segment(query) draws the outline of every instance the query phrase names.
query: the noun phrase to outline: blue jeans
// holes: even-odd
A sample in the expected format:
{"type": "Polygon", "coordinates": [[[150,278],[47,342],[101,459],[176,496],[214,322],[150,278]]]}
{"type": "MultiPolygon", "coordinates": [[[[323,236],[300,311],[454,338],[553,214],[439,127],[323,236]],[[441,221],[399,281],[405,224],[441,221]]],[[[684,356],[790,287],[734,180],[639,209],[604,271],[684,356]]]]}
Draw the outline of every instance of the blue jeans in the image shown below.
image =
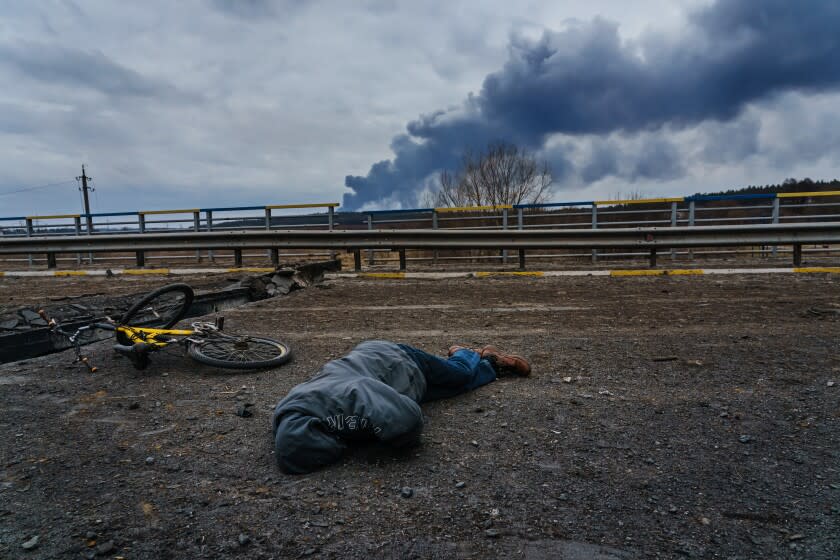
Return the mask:
{"type": "Polygon", "coordinates": [[[496,379],[496,373],[491,364],[476,352],[466,349],[456,351],[448,360],[408,345],[398,344],[407,353],[423,372],[427,382],[427,388],[422,402],[452,397],[475,389],[496,379]]]}

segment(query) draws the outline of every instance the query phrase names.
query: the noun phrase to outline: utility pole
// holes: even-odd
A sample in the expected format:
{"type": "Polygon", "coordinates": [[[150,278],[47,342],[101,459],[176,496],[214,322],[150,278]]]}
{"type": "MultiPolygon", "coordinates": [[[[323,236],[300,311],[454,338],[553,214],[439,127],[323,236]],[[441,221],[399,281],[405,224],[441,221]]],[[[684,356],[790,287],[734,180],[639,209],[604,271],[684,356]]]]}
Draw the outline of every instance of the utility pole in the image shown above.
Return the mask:
{"type": "Polygon", "coordinates": [[[92,177],[86,176],[84,164],[82,166],[82,175],[75,178],[82,181],[82,188],[84,204],[84,208],[86,216],[87,232],[90,236],[93,232],[92,221],[90,210],[88,190],[92,190],[88,185],[88,179],[92,179],[92,177]]]}

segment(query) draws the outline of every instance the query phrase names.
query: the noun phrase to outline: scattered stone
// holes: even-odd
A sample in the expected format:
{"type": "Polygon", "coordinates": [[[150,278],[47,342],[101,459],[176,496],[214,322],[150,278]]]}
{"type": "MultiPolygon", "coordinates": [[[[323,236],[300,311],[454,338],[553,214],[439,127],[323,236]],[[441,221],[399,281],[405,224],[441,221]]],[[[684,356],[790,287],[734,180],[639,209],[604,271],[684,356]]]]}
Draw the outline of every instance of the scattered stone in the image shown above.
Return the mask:
{"type": "Polygon", "coordinates": [[[152,456],[147,456],[145,460],[146,465],[150,465],[154,464],[155,460],[156,459],[152,456]]]}
{"type": "Polygon", "coordinates": [[[675,361],[679,359],[678,356],[658,356],[652,358],[652,361],[656,362],[660,362],[675,361]]]}
{"type": "Polygon", "coordinates": [[[253,413],[251,409],[254,403],[244,403],[237,405],[235,414],[240,417],[247,418],[253,416],[253,413]]]}
{"type": "Polygon", "coordinates": [[[475,440],[473,440],[469,443],[475,447],[479,447],[479,443],[475,440]]]}
{"type": "Polygon", "coordinates": [[[130,403],[128,407],[129,410],[136,410],[140,408],[140,406],[139,402],[135,402],[137,401],[130,403]]]}
{"type": "Polygon", "coordinates": [[[700,524],[706,526],[710,525],[711,521],[709,518],[705,517],[700,517],[698,520],[700,524]]]}
{"type": "Polygon", "coordinates": [[[115,550],[115,546],[113,541],[108,541],[96,547],[96,554],[100,556],[108,555],[115,550]]]}
{"type": "Polygon", "coordinates": [[[314,548],[308,548],[303,551],[302,556],[309,556],[316,553],[318,549],[314,548]]]}
{"type": "Polygon", "coordinates": [[[30,539],[25,542],[21,545],[23,549],[28,550],[34,549],[39,543],[40,538],[37,534],[30,539]]]}
{"type": "Polygon", "coordinates": [[[565,376],[567,377],[563,377],[562,379],[564,383],[571,383],[573,380],[574,379],[570,376],[565,376]]]}
{"type": "Polygon", "coordinates": [[[251,538],[246,534],[242,533],[240,533],[238,537],[238,541],[240,546],[246,546],[251,543],[251,538]]]}
{"type": "Polygon", "coordinates": [[[752,440],[751,436],[744,434],[739,436],[739,440],[740,442],[745,444],[751,442],[752,440]]]}
{"type": "Polygon", "coordinates": [[[792,535],[788,536],[788,541],[794,541],[801,540],[805,538],[804,534],[797,533],[792,535]]]}
{"type": "Polygon", "coordinates": [[[486,529],[484,532],[485,536],[489,538],[497,538],[500,536],[500,532],[498,530],[494,529],[490,528],[492,529],[486,529]]]}
{"type": "Polygon", "coordinates": [[[466,485],[466,483],[462,481],[460,481],[455,484],[455,488],[464,488],[466,485]]]}
{"type": "Polygon", "coordinates": [[[0,322],[0,329],[7,330],[14,330],[18,325],[20,321],[16,318],[13,318],[0,322]]]}
{"type": "Polygon", "coordinates": [[[828,381],[826,384],[827,387],[831,387],[835,385],[835,381],[831,380],[833,381],[828,381]]]}
{"type": "Polygon", "coordinates": [[[86,531],[85,538],[87,540],[92,540],[97,538],[97,533],[96,533],[92,531],[88,531],[87,533],[86,531]]]}
{"type": "Polygon", "coordinates": [[[403,498],[410,498],[413,496],[414,492],[412,488],[406,486],[402,488],[400,493],[403,498]]]}
{"type": "Polygon", "coordinates": [[[271,278],[271,283],[275,285],[274,290],[276,294],[286,295],[295,287],[296,283],[290,275],[284,275],[276,274],[271,278]]]}

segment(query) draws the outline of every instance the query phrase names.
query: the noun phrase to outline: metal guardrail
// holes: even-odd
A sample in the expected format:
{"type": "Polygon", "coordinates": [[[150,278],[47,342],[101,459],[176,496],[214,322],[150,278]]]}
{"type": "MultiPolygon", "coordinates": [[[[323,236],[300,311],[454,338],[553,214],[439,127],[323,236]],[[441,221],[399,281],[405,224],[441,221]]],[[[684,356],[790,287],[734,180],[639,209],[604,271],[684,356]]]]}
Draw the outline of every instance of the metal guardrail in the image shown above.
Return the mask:
{"type": "Polygon", "coordinates": [[[138,265],[142,266],[141,252],[168,250],[235,249],[310,249],[349,250],[354,252],[356,268],[360,268],[360,250],[386,248],[400,251],[400,266],[405,269],[405,249],[519,249],[520,267],[525,267],[525,250],[553,248],[620,249],[641,249],[649,251],[651,266],[655,266],[658,250],[677,248],[764,245],[794,245],[794,265],[801,264],[802,243],[840,243],[840,222],[823,223],[721,226],[699,226],[676,228],[609,228],[589,230],[569,229],[534,230],[432,230],[424,229],[309,231],[250,231],[161,233],[129,236],[119,235],[12,238],[0,239],[0,255],[20,253],[47,253],[54,267],[56,253],[73,252],[135,251],[138,255],[138,265]]]}
{"type": "MultiPolygon", "coordinates": [[[[145,235],[165,232],[248,231],[284,229],[332,231],[359,228],[429,228],[435,230],[467,229],[482,230],[600,229],[604,228],[663,227],[677,228],[706,225],[803,223],[814,221],[840,221],[840,191],[820,191],[816,192],[722,195],[623,200],[606,200],[514,205],[498,205],[456,208],[426,208],[345,213],[336,211],[338,203],[180,209],[0,218],[0,240],[15,237],[48,236],[55,239],[68,236],[145,235]],[[278,212],[284,210],[325,208],[323,213],[292,215],[278,212]]],[[[165,257],[215,260],[214,250],[196,250],[194,256],[165,257]]],[[[77,264],[94,261],[94,252],[79,253],[74,256],[77,264]]],[[[627,256],[631,253],[599,254],[598,249],[591,249],[591,258],[627,256]]],[[[480,258],[508,260],[507,249],[501,249],[497,255],[480,258]]],[[[580,254],[544,254],[539,258],[580,257],[580,254]]],[[[468,258],[450,255],[441,258],[436,249],[433,261],[468,258]]],[[[106,255],[96,259],[122,260],[135,258],[126,256],[106,255]]],[[[234,251],[234,266],[242,266],[242,251],[234,251]]],[[[280,256],[274,248],[267,255],[276,264],[280,256]]],[[[42,260],[30,254],[25,257],[30,266],[42,260]]],[[[368,262],[374,264],[375,249],[368,249],[368,262]]],[[[141,266],[145,264],[145,255],[135,257],[141,266]]],[[[56,264],[48,260],[48,267],[56,264]]]]}

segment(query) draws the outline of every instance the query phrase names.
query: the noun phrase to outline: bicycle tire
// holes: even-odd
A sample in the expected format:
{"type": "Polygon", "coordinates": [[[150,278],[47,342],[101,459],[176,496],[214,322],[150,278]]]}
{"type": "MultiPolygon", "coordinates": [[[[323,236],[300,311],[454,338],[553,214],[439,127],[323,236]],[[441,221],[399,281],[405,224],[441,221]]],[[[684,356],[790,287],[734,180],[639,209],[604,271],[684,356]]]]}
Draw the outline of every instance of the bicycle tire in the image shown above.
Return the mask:
{"type": "Polygon", "coordinates": [[[263,337],[238,337],[223,335],[217,335],[212,338],[204,339],[203,343],[190,343],[188,347],[188,353],[190,357],[204,364],[227,369],[257,369],[275,367],[285,364],[292,358],[291,348],[283,342],[263,337]],[[234,349],[231,345],[239,343],[249,344],[248,348],[234,349]]]}
{"type": "Polygon", "coordinates": [[[149,293],[129,308],[122,316],[120,324],[127,326],[148,327],[154,327],[166,329],[170,328],[180,321],[186,314],[194,298],[194,292],[189,285],[180,283],[163,286],[149,293]],[[158,303],[166,314],[162,315],[154,312],[150,315],[143,312],[150,308],[155,309],[151,304],[159,299],[158,303]],[[169,295],[176,296],[179,291],[184,298],[167,304],[164,297],[169,295]]]}

